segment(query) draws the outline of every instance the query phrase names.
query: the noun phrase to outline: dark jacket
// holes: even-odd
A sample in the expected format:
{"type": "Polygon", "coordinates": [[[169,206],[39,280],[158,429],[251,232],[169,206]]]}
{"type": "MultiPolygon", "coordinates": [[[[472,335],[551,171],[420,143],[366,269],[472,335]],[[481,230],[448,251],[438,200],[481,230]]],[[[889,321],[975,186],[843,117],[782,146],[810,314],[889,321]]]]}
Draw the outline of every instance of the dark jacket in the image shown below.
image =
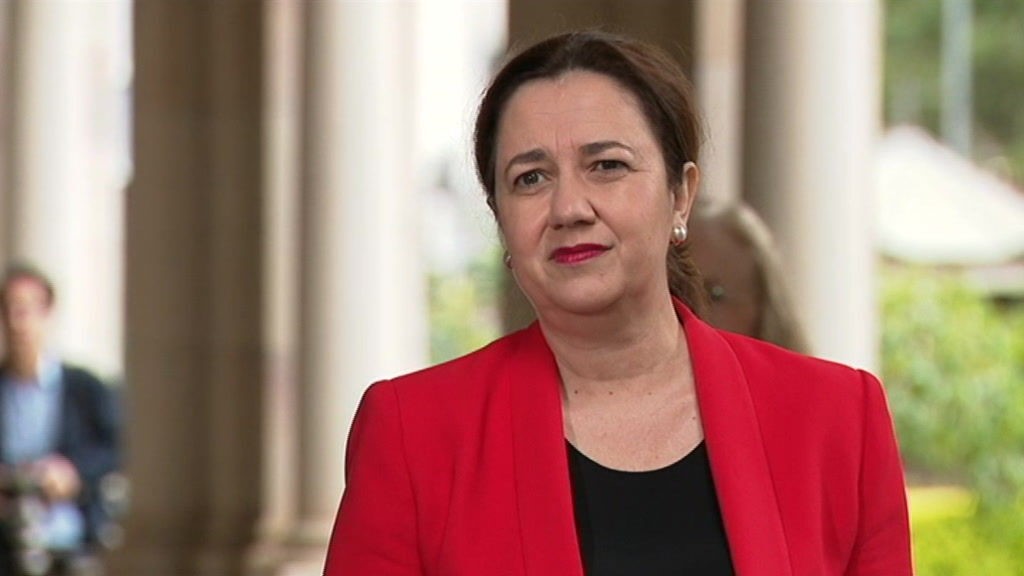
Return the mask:
{"type": "MultiPolygon", "coordinates": [[[[100,495],[100,483],[103,478],[120,467],[120,436],[121,420],[118,400],[113,390],[104,384],[94,375],[86,370],[64,364],[62,368],[63,389],[58,430],[57,452],[70,460],[76,468],[81,478],[82,488],[78,501],[86,526],[85,540],[87,546],[96,546],[99,530],[108,519],[100,495]]],[[[4,427],[0,424],[0,446],[4,427]]],[[[0,420],[3,414],[0,410],[0,420]]]]}

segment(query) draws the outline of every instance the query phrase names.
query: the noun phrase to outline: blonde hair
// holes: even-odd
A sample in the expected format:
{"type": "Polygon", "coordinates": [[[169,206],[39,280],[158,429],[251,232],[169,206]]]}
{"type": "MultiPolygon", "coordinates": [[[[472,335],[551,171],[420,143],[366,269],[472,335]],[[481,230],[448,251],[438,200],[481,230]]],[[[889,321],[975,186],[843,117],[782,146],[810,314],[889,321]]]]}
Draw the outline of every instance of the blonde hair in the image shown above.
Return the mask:
{"type": "Polygon", "coordinates": [[[728,203],[700,216],[711,222],[719,222],[729,233],[734,235],[750,249],[757,271],[758,279],[761,284],[761,294],[759,323],[755,337],[801,353],[810,353],[810,345],[800,323],[792,300],[781,259],[769,228],[753,209],[746,202],[737,201],[728,203]]]}

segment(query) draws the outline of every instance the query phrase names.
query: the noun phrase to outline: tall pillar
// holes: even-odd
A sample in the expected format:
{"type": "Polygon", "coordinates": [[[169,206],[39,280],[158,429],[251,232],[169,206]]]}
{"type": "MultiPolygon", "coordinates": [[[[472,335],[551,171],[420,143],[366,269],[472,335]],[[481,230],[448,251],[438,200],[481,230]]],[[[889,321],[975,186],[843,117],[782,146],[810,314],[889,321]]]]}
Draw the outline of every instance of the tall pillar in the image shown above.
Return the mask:
{"type": "Polygon", "coordinates": [[[4,253],[37,264],[52,277],[59,292],[54,344],[65,358],[85,364],[107,376],[121,373],[121,241],[124,171],[119,176],[108,169],[117,155],[127,156],[116,140],[117,117],[102,108],[116,100],[104,91],[108,84],[106,61],[112,53],[114,38],[103,30],[117,19],[117,11],[128,6],[123,0],[92,6],[84,3],[22,0],[3,4],[10,15],[10,42],[3,43],[10,52],[12,113],[9,120],[11,139],[9,173],[5,178],[4,253]]]}
{"type": "Polygon", "coordinates": [[[870,368],[876,366],[876,313],[874,301],[874,255],[871,217],[873,150],[880,127],[880,6],[878,0],[859,0],[843,2],[809,2],[801,0],[780,0],[769,2],[747,2],[744,157],[744,189],[752,205],[761,213],[777,236],[800,313],[816,354],[870,368]]]}
{"type": "Polygon", "coordinates": [[[299,399],[297,372],[299,297],[299,212],[302,106],[302,85],[303,3],[286,1],[264,2],[267,41],[264,50],[266,60],[265,107],[266,135],[264,139],[266,193],[264,197],[263,221],[265,229],[264,278],[263,302],[266,318],[264,329],[265,353],[265,400],[262,417],[265,432],[263,446],[263,505],[258,527],[258,539],[249,555],[250,574],[258,576],[275,574],[279,564],[287,558],[290,533],[295,521],[298,495],[299,399]]]}
{"type": "Polygon", "coordinates": [[[13,149],[11,143],[13,108],[12,91],[14,80],[12,61],[13,55],[11,48],[15,36],[13,2],[1,2],[0,7],[0,266],[11,258],[12,232],[12,223],[9,203],[13,181],[10,171],[13,149]]]}
{"type": "Polygon", "coordinates": [[[698,200],[704,204],[717,206],[734,201],[741,196],[741,149],[743,58],[743,2],[739,0],[699,0],[695,9],[696,61],[695,82],[700,109],[706,120],[706,141],[702,149],[700,163],[702,177],[698,200]]]}
{"type": "Polygon", "coordinates": [[[233,576],[243,574],[246,553],[253,541],[262,492],[261,433],[263,346],[262,265],[263,116],[262,5],[246,0],[195,2],[154,0],[135,3],[135,175],[127,205],[126,406],[127,471],[133,487],[124,547],[112,559],[111,573],[159,576],[233,576]]]}
{"type": "Polygon", "coordinates": [[[412,181],[411,97],[413,11],[403,4],[326,1],[306,3],[306,90],[304,131],[300,311],[300,431],[298,521],[293,532],[294,561],[284,568],[288,574],[319,574],[329,533],[344,484],[344,448],[350,422],[363,391],[372,381],[424,366],[427,360],[425,281],[421,272],[417,224],[417,204],[412,181]]]}
{"type": "Polygon", "coordinates": [[[83,19],[79,7],[64,3],[19,1],[12,4],[14,20],[14,114],[12,127],[15,156],[13,160],[10,203],[12,232],[11,249],[17,257],[31,260],[48,271],[59,288],[67,286],[70,251],[69,212],[76,196],[89,193],[84,162],[82,135],[84,116],[83,88],[77,76],[83,54],[83,19]]]}

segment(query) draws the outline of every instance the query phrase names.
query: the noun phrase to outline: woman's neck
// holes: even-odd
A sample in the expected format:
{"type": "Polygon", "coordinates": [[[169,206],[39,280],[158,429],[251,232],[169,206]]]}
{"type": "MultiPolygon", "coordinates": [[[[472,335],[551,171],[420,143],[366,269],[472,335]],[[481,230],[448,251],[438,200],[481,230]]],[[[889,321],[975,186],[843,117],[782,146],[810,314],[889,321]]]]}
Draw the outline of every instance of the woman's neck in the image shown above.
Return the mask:
{"type": "Polygon", "coordinates": [[[540,325],[555,356],[564,382],[587,388],[625,387],[633,383],[642,387],[661,378],[651,378],[666,371],[674,370],[680,361],[688,362],[685,341],[671,298],[665,297],[649,304],[631,307],[619,306],[601,314],[587,315],[560,313],[540,315],[540,325]]]}

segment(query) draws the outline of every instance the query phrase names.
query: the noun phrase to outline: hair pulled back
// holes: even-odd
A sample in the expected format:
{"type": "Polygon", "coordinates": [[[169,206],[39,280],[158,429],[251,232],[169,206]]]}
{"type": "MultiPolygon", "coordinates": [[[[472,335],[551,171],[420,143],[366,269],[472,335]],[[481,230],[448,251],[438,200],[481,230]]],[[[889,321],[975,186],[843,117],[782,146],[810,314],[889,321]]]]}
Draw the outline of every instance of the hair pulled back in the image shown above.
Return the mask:
{"type": "MultiPolygon", "coordinates": [[[[533,80],[553,79],[572,71],[589,71],[610,77],[634,96],[659,146],[665,165],[669,187],[674,190],[683,183],[685,163],[697,162],[702,137],[701,122],[694,103],[692,87],[675,61],[658,47],[629,38],[599,31],[576,31],[550,37],[512,56],[498,72],[483,95],[475,124],[474,145],[476,169],[490,208],[497,215],[495,170],[498,130],[507,102],[520,87],[533,80]]],[[[696,311],[703,311],[705,300],[703,285],[685,245],[668,248],[667,265],[670,292],[696,311]]]]}

